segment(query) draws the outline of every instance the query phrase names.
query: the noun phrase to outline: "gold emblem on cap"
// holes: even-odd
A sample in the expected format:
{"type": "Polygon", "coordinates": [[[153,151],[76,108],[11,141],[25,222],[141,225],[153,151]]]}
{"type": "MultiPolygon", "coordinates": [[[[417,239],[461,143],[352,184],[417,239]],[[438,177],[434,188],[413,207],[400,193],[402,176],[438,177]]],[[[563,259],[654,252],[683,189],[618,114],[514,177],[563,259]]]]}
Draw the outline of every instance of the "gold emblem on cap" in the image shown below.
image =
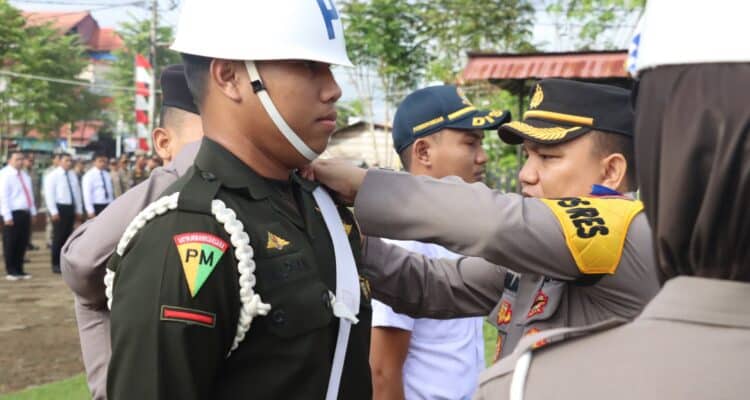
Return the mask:
{"type": "Polygon", "coordinates": [[[534,109],[538,107],[542,102],[544,98],[543,90],[539,84],[537,84],[529,105],[530,109],[534,109]]]}

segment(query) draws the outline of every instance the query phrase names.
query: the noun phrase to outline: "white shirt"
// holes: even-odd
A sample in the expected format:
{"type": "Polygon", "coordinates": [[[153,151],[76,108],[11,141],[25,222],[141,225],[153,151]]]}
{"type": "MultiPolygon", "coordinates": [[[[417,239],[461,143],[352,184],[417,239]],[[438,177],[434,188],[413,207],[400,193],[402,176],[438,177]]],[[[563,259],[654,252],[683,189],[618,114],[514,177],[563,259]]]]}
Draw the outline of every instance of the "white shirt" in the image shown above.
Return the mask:
{"type": "Polygon", "coordinates": [[[57,167],[45,176],[43,183],[45,200],[46,206],[51,215],[58,215],[57,204],[70,205],[75,204],[75,212],[82,215],[83,206],[80,188],[77,176],[72,170],[67,172],[61,167],[57,167]]]}
{"type": "Polygon", "coordinates": [[[83,200],[85,209],[88,214],[95,214],[94,204],[101,205],[108,204],[113,201],[113,187],[110,175],[108,171],[102,170],[92,166],[84,175],[82,179],[83,200]]]}
{"type": "Polygon", "coordinates": [[[0,173],[0,212],[5,221],[12,221],[12,212],[22,210],[30,211],[31,215],[36,215],[37,212],[33,197],[33,189],[30,176],[25,171],[21,171],[21,174],[19,178],[19,170],[7,165],[0,173]]]}
{"type": "MultiPolygon", "coordinates": [[[[443,399],[447,400],[470,399],[477,388],[479,374],[485,368],[483,328],[484,319],[480,317],[461,318],[442,320],[422,318],[415,319],[402,314],[395,313],[392,308],[376,300],[372,300],[372,327],[394,327],[411,332],[411,339],[403,370],[404,393],[407,400],[418,399],[443,399]]],[[[460,256],[445,249],[441,246],[413,241],[397,241],[385,240],[385,241],[432,258],[445,258],[456,259],[460,256]]]]}
{"type": "Polygon", "coordinates": [[[657,66],[702,63],[750,62],[750,24],[747,19],[750,14],[750,1],[742,0],[713,0],[709,2],[677,0],[649,0],[643,16],[635,64],[635,69],[639,71],[657,66]]]}

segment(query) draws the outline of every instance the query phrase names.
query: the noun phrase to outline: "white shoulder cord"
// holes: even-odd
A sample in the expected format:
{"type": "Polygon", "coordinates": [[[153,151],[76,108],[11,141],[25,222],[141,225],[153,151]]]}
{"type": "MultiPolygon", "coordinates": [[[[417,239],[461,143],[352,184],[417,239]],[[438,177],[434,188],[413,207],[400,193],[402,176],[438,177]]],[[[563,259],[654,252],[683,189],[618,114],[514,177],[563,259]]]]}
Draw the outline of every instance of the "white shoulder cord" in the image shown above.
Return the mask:
{"type": "Polygon", "coordinates": [[[532,351],[528,351],[520,356],[516,364],[513,374],[510,386],[510,400],[523,400],[525,393],[525,386],[532,356],[532,351]]]}
{"type": "Polygon", "coordinates": [[[326,396],[325,400],[334,400],[338,398],[340,385],[349,338],[352,325],[358,323],[357,315],[360,308],[360,296],[359,277],[348,236],[341,221],[341,217],[332,199],[325,189],[319,186],[313,192],[314,199],[319,207],[333,244],[336,263],[336,296],[330,294],[334,316],[339,317],[339,327],[326,396]]]}
{"type": "MultiPolygon", "coordinates": [[[[250,244],[249,235],[245,232],[242,222],[237,219],[236,213],[225,205],[224,201],[213,199],[211,205],[211,211],[214,217],[222,224],[229,235],[238,263],[241,308],[237,327],[237,331],[227,357],[236,349],[245,336],[251,325],[253,318],[259,315],[267,315],[271,308],[270,304],[263,303],[259,295],[252,291],[257,281],[254,274],[255,268],[255,263],[253,259],[254,251],[250,244]]],[[[175,193],[169,196],[163,197],[152,203],[139,213],[129,225],[118,244],[116,251],[119,256],[123,255],[130,241],[147,222],[168,211],[176,209],[178,205],[179,193],[175,193]]],[[[107,269],[104,279],[108,309],[112,307],[112,289],[115,275],[114,271],[107,269]]]]}

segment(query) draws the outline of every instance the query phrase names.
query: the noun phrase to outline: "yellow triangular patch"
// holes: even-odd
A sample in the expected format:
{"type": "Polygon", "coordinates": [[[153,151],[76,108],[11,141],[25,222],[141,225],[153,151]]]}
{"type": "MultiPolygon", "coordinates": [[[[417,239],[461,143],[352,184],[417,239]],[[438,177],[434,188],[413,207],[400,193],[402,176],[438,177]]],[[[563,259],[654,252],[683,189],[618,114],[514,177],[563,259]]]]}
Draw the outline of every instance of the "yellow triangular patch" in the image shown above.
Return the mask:
{"type": "Polygon", "coordinates": [[[269,231],[268,236],[267,249],[272,249],[281,250],[290,244],[290,242],[274,234],[269,231]]]}

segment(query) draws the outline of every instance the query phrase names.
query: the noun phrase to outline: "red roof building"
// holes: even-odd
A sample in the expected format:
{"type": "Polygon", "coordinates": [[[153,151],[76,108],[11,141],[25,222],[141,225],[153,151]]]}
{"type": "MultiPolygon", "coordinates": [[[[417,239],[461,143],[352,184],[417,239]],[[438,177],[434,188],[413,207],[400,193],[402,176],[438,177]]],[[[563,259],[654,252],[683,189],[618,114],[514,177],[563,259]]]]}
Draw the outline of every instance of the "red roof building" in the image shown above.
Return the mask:
{"type": "Polygon", "coordinates": [[[111,61],[113,59],[111,53],[116,50],[120,49],[125,45],[122,39],[113,28],[101,28],[98,23],[88,11],[72,12],[59,12],[27,11],[22,13],[26,20],[27,26],[39,26],[47,24],[62,34],[77,34],[93,59],[99,61],[103,59],[111,61]]]}

